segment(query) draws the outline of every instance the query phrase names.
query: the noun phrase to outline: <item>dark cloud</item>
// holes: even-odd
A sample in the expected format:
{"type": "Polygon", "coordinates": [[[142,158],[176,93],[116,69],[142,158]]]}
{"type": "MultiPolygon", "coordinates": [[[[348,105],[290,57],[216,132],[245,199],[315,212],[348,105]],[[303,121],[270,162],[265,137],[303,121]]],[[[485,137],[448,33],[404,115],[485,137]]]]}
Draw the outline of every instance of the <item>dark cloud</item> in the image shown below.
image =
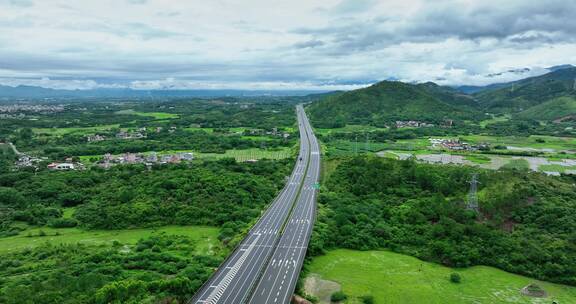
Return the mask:
{"type": "Polygon", "coordinates": [[[318,40],[311,40],[295,44],[294,47],[299,49],[312,48],[319,47],[324,45],[326,44],[322,41],[318,40]]]}
{"type": "Polygon", "coordinates": [[[525,0],[433,0],[380,1],[376,0],[341,0],[331,7],[318,9],[303,0],[281,0],[269,7],[262,5],[263,1],[244,0],[241,5],[232,5],[232,1],[180,2],[168,8],[163,1],[122,0],[113,11],[97,0],[88,5],[63,0],[41,1],[19,0],[0,0],[1,9],[8,11],[0,22],[0,68],[3,76],[23,77],[37,75],[64,82],[75,79],[105,79],[107,83],[128,83],[132,80],[172,83],[170,79],[217,83],[233,82],[238,83],[312,83],[322,85],[362,85],[389,78],[410,81],[438,80],[445,83],[477,82],[487,78],[516,77],[509,69],[576,62],[576,0],[529,1],[525,0]]]}
{"type": "Polygon", "coordinates": [[[435,2],[431,5],[426,5],[419,11],[402,22],[385,16],[368,19],[338,18],[334,20],[333,25],[316,28],[301,28],[294,30],[294,33],[309,35],[314,38],[321,37],[332,42],[332,49],[326,48],[322,49],[328,54],[336,54],[372,50],[406,42],[417,43],[439,42],[452,38],[463,40],[498,39],[521,48],[523,44],[545,43],[549,44],[576,41],[576,0],[556,1],[552,0],[535,2],[521,1],[504,8],[497,5],[468,7],[462,4],[458,5],[453,1],[446,2],[442,5],[435,2]]]}
{"type": "Polygon", "coordinates": [[[503,2],[502,6],[495,5],[468,7],[451,3],[440,6],[430,6],[415,16],[403,31],[405,36],[455,37],[462,39],[469,39],[490,38],[505,39],[511,36],[531,31],[550,32],[557,32],[572,34],[576,29],[576,1],[572,0],[554,1],[510,1],[518,4],[512,5],[503,2]]]}

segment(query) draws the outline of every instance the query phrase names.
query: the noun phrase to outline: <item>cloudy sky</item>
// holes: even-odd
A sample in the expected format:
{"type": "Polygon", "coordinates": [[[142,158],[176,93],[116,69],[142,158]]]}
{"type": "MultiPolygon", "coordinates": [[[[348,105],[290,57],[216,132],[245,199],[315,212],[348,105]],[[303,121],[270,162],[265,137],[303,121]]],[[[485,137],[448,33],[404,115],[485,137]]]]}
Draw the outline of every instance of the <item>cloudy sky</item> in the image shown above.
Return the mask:
{"type": "Polygon", "coordinates": [[[0,84],[9,85],[29,84],[57,88],[129,87],[143,89],[168,88],[309,89],[349,89],[386,79],[394,79],[413,82],[432,81],[448,85],[472,84],[477,85],[504,81],[544,73],[546,67],[563,64],[576,64],[576,0],[259,0],[0,0],[0,84]]]}

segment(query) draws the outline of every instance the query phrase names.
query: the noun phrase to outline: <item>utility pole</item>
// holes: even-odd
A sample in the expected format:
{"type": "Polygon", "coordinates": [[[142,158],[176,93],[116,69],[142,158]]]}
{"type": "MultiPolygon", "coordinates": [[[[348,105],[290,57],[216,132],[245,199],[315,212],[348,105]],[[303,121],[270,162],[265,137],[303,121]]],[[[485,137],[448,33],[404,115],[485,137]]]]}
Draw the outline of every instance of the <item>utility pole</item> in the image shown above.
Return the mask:
{"type": "Polygon", "coordinates": [[[468,201],[466,209],[474,211],[477,213],[478,211],[478,204],[477,189],[478,185],[477,174],[473,172],[472,176],[472,180],[468,183],[470,183],[470,190],[468,196],[468,201]]]}
{"type": "Polygon", "coordinates": [[[357,155],[358,151],[358,146],[357,148],[358,141],[358,137],[356,134],[355,138],[354,149],[354,154],[357,155]]]}
{"type": "Polygon", "coordinates": [[[369,139],[369,134],[366,132],[365,136],[366,134],[365,150],[365,152],[368,153],[370,152],[369,139]]]}

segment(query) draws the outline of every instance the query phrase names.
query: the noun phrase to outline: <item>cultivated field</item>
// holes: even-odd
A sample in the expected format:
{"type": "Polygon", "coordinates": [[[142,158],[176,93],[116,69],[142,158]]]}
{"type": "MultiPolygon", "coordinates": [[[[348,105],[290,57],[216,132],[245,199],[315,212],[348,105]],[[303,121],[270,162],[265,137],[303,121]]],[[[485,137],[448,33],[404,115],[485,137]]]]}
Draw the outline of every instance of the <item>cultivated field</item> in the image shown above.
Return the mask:
{"type": "Polygon", "coordinates": [[[155,119],[161,120],[168,119],[178,118],[180,116],[179,115],[171,113],[157,112],[142,112],[131,110],[120,110],[122,111],[118,111],[114,114],[123,114],[136,115],[146,117],[152,117],[155,119]]]}

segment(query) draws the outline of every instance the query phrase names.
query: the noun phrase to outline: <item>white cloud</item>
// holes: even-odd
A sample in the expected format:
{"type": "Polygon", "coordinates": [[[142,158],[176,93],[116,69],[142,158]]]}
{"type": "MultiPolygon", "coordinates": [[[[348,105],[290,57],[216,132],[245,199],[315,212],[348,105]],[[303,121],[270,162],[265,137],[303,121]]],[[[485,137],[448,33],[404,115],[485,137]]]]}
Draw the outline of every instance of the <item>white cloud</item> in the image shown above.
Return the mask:
{"type": "Polygon", "coordinates": [[[350,88],[381,79],[394,78],[410,81],[436,81],[443,84],[482,84],[525,77],[514,73],[486,76],[520,68],[530,68],[533,74],[541,73],[544,67],[567,63],[576,64],[576,40],[572,33],[576,30],[576,0],[553,0],[544,2],[480,0],[446,0],[432,1],[416,0],[394,1],[364,0],[360,1],[340,0],[307,1],[301,0],[247,0],[191,1],[169,0],[89,0],[77,1],[55,0],[0,0],[0,83],[34,83],[45,86],[73,88],[108,86],[199,88],[203,86],[226,88],[350,88]]]}

